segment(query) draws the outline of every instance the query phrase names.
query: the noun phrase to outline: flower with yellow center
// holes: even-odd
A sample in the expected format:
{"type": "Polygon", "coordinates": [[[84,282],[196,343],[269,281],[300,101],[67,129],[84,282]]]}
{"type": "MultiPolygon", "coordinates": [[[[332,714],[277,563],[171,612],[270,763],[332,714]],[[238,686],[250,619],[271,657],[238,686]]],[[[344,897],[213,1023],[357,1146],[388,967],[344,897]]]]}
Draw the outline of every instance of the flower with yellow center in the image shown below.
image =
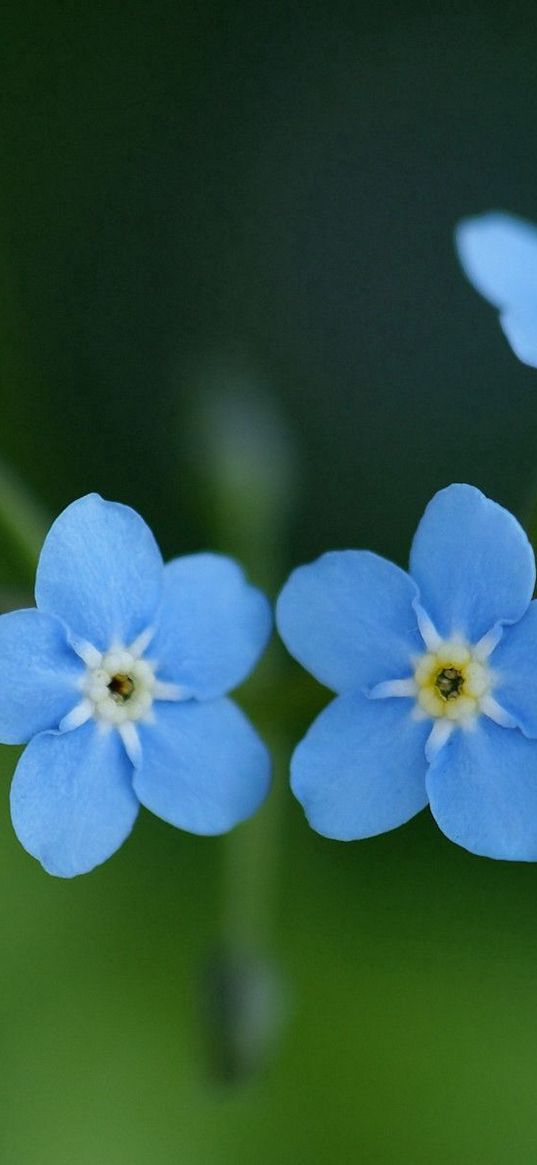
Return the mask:
{"type": "Polygon", "coordinates": [[[369,837],[403,824],[427,804],[446,835],[475,853],[511,860],[537,861],[537,602],[531,602],[536,576],[533,551],[523,530],[508,512],[469,485],[454,484],[436,495],[427,508],[413,540],[408,573],[368,550],[333,551],[294,571],[278,599],[277,616],[279,631],[292,654],[335,694],[294,750],[290,781],[311,825],[322,835],[345,841],[369,837]]]}

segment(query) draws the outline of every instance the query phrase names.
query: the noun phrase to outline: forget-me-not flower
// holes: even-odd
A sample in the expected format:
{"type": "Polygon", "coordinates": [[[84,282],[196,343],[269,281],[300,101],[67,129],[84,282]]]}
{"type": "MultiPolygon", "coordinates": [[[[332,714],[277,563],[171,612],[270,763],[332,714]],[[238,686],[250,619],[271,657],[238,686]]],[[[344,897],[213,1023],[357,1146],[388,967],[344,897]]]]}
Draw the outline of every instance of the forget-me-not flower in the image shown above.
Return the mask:
{"type": "Polygon", "coordinates": [[[535,557],[523,530],[512,515],[471,486],[455,484],[437,493],[425,511],[412,544],[409,573],[371,552],[354,550],[330,552],[291,573],[277,604],[277,625],[287,648],[315,677],[338,694],[318,717],[296,749],[292,761],[292,787],[314,829],[327,837],[349,840],[375,835],[406,822],[429,803],[434,817],[448,838],[478,854],[504,859],[537,860],[537,739],[537,690],[537,602],[531,602],[535,580],[535,557]]]}
{"type": "Polygon", "coordinates": [[[456,229],[456,245],[460,261],[470,282],[487,300],[499,309],[501,326],[513,350],[521,361],[533,367],[537,367],[537,227],[525,220],[503,212],[491,212],[463,220],[456,229]]]}
{"type": "Polygon", "coordinates": [[[267,793],[270,765],[267,751],[246,717],[225,694],[247,676],[266,644],[271,630],[270,608],[265,596],[248,584],[239,566],[227,557],[203,552],[164,563],[151,531],[135,510],[91,494],[71,504],[55,521],[43,545],[36,576],[36,608],[9,613],[0,617],[0,740],[4,743],[29,743],[17,765],[10,794],[14,828],[23,846],[51,873],[66,877],[86,872],[109,857],[120,846],[132,829],[140,803],[171,824],[201,835],[223,833],[255,811],[267,793]]]}

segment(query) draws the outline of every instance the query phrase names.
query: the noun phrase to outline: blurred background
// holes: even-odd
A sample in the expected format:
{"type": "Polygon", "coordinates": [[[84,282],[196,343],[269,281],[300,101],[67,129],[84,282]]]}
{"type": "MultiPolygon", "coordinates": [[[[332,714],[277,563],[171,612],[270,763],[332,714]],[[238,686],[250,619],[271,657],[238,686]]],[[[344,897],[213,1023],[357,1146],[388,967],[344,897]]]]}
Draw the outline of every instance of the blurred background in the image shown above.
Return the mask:
{"type": "MultiPolygon", "coordinates": [[[[431,493],[454,479],[472,482],[528,520],[537,486],[537,375],[512,357],[490,308],[467,286],[455,260],[451,232],[459,216],[499,207],[537,220],[537,25],[533,4],[454,3],[202,4],[181,0],[7,2],[1,23],[0,456],[8,470],[0,495],[13,497],[12,470],[48,516],[90,489],[135,506],[150,522],[166,556],[212,546],[240,556],[254,580],[275,594],[292,566],[330,548],[365,545],[405,565],[411,534],[431,493]]],[[[278,758],[275,792],[257,819],[219,841],[185,835],[143,812],[124,849],[98,871],[70,882],[52,879],[18,846],[9,822],[8,791],[16,750],[3,749],[0,812],[0,1161],[10,1165],[224,1165],[241,1162],[326,1165],[358,1159],[372,1165],[508,1165],[534,1162],[537,1131],[537,869],[477,859],[447,842],[426,812],[393,834],[356,844],[330,843],[310,831],[286,787],[288,753],[328,696],[276,647],[239,696],[278,758]]],[[[24,596],[31,590],[31,558],[6,524],[0,579],[6,593],[24,596]]]]}

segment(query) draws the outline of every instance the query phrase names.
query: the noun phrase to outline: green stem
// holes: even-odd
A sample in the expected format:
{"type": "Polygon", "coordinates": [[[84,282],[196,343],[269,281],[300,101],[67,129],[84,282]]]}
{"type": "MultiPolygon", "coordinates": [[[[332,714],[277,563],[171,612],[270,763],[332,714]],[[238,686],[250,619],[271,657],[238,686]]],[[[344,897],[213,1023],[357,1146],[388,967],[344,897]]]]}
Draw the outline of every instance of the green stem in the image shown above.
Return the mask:
{"type": "MultiPolygon", "coordinates": [[[[267,743],[274,763],[273,786],[266,803],[252,819],[222,839],[222,893],[219,926],[220,942],[211,977],[210,1038],[214,1069],[222,1079],[242,1079],[261,1067],[281,1027],[284,1009],[282,985],[274,957],[274,922],[278,897],[279,848],[286,782],[284,774],[285,743],[274,725],[274,706],[285,681],[284,651],[274,642],[238,699],[267,743]]],[[[237,557],[253,582],[274,594],[283,576],[285,533],[295,481],[295,454],[285,425],[277,414],[272,397],[256,390],[246,377],[225,388],[224,377],[206,394],[198,395],[194,442],[203,470],[204,495],[209,504],[208,515],[213,543],[223,552],[237,557]]]]}
{"type": "MultiPolygon", "coordinates": [[[[260,715],[254,715],[256,726],[264,736],[273,761],[272,787],[266,803],[253,818],[223,838],[223,900],[221,920],[224,947],[247,953],[269,954],[273,944],[273,920],[277,908],[278,888],[279,850],[281,839],[281,822],[285,804],[286,772],[286,751],[284,742],[271,724],[264,733],[260,715]]],[[[265,707],[270,707],[270,699],[279,678],[279,649],[272,647],[270,665],[264,669],[263,690],[266,694],[265,707]]],[[[254,706],[259,710],[261,704],[259,688],[254,706]]]]}

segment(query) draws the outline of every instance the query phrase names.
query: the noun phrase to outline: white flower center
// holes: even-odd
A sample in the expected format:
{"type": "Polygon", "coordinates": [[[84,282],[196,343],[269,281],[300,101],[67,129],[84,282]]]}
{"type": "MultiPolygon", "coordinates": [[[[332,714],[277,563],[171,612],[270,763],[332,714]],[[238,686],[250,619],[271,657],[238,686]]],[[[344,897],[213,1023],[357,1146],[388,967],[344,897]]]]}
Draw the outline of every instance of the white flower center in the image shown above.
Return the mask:
{"type": "Polygon", "coordinates": [[[147,660],[137,658],[129,650],[111,650],[103,656],[99,664],[88,669],[83,686],[83,692],[92,705],[92,714],[95,718],[116,725],[147,719],[153,703],[156,680],[154,668],[147,660]]]}
{"type": "Polygon", "coordinates": [[[142,657],[152,637],[152,629],[147,629],[128,647],[115,644],[104,654],[87,641],[78,641],[72,645],[87,667],[79,687],[81,698],[60,723],[60,731],[72,731],[93,718],[102,730],[117,729],[133,764],[139,764],[141,759],[141,744],[137,724],[154,720],[153,707],[154,701],[179,701],[191,698],[189,692],[180,685],[159,680],[156,674],[156,664],[142,657]]]}

